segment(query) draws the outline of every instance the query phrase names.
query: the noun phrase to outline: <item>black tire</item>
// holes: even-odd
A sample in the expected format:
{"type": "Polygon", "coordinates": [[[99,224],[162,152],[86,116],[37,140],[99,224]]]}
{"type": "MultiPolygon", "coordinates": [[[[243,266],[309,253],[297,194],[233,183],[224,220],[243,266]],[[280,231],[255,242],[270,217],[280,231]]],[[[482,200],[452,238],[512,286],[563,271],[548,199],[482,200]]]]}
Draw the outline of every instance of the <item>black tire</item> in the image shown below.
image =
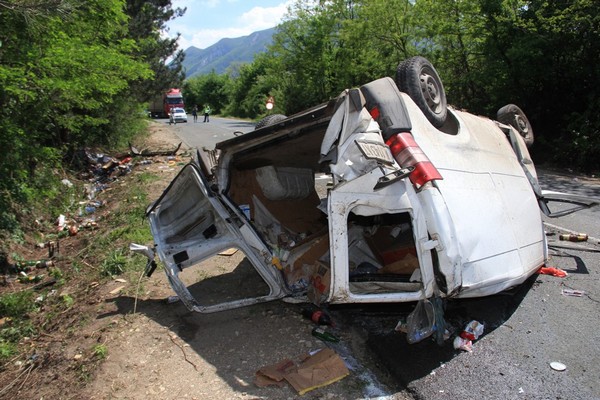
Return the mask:
{"type": "Polygon", "coordinates": [[[255,129],[256,130],[279,122],[287,118],[287,116],[280,114],[272,114],[274,115],[269,115],[265,117],[256,124],[255,129]]]}
{"type": "Polygon", "coordinates": [[[517,106],[513,104],[508,104],[498,110],[497,115],[497,121],[504,124],[512,126],[523,138],[528,148],[534,143],[534,135],[533,130],[529,121],[522,110],[517,106]]]}
{"type": "Polygon", "coordinates": [[[445,123],[447,116],[447,102],[445,92],[440,78],[437,72],[431,63],[425,57],[417,56],[406,60],[398,65],[396,72],[396,84],[400,91],[407,93],[423,112],[428,120],[437,128],[441,128],[445,123]]]}

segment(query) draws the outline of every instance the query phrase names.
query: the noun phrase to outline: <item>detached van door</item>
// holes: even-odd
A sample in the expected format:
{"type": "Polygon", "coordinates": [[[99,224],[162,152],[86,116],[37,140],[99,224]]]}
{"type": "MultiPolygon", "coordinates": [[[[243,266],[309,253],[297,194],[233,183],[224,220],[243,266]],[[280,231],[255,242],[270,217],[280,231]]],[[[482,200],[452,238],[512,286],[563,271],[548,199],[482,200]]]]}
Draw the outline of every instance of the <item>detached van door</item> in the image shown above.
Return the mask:
{"type": "Polygon", "coordinates": [[[166,273],[171,285],[179,297],[190,310],[203,313],[216,312],[280,298],[287,295],[280,272],[271,265],[272,256],[269,249],[253,229],[242,211],[231,203],[228,199],[213,192],[197,164],[191,163],[184,167],[159,198],[147,211],[158,255],[164,264],[166,273]],[[240,249],[268,286],[268,293],[255,297],[247,297],[217,304],[201,305],[180,278],[179,274],[185,269],[231,248],[240,249]]]}

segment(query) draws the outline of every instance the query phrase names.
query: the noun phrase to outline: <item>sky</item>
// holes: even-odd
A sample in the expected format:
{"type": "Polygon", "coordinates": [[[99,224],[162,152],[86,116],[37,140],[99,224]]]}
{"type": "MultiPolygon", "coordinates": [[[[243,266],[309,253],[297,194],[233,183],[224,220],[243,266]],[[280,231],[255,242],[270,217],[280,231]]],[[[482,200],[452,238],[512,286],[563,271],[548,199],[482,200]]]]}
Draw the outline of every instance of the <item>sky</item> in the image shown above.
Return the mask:
{"type": "Polygon", "coordinates": [[[181,36],[178,42],[180,49],[184,50],[192,46],[202,49],[209,47],[224,38],[235,38],[248,35],[253,32],[275,27],[281,22],[287,11],[290,0],[172,0],[173,9],[179,7],[188,9],[183,17],[177,18],[167,23],[169,29],[168,36],[173,37],[179,32],[181,36]]]}

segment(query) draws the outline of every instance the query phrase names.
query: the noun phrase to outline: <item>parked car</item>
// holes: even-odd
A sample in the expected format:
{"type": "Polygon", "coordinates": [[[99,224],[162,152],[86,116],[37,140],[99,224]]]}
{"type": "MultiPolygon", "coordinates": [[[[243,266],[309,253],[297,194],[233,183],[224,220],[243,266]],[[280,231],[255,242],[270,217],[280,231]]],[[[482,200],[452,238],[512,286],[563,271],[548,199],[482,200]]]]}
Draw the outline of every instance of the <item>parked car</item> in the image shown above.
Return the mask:
{"type": "Polygon", "coordinates": [[[175,123],[178,123],[183,122],[187,123],[188,119],[185,109],[181,108],[172,108],[173,119],[175,123]]]}
{"type": "Polygon", "coordinates": [[[386,77],[343,92],[336,99],[292,116],[268,116],[268,123],[259,123],[256,130],[217,144],[212,158],[203,156],[184,167],[158,200],[146,210],[157,251],[173,289],[190,310],[208,313],[291,296],[320,304],[412,302],[432,298],[461,298],[491,295],[520,284],[546,263],[548,252],[540,210],[551,216],[547,203],[555,199],[541,192],[527,146],[533,144],[533,131],[523,111],[514,105],[502,107],[496,121],[447,106],[442,82],[430,61],[416,56],[400,64],[395,79],[386,77]],[[269,294],[208,305],[194,298],[179,276],[183,270],[231,247],[240,249],[269,287],[269,294]]]}

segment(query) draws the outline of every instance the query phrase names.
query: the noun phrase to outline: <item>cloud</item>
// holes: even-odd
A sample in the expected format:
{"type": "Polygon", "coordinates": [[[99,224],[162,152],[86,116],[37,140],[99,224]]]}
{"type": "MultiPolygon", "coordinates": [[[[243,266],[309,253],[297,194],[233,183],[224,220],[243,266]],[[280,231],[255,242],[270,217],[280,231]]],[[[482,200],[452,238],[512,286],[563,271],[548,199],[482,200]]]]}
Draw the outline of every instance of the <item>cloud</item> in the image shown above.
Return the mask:
{"type": "Polygon", "coordinates": [[[191,46],[204,49],[224,38],[235,38],[248,35],[253,32],[274,27],[278,25],[287,11],[288,6],[292,0],[283,0],[280,4],[270,7],[256,6],[247,11],[236,14],[235,3],[242,4],[239,0],[203,0],[199,1],[187,0],[173,0],[173,7],[188,7],[185,17],[168,22],[169,29],[168,36],[173,37],[178,33],[182,34],[178,42],[180,48],[184,50],[191,46]],[[220,27],[216,22],[224,21],[224,26],[220,27]],[[221,13],[228,14],[226,18],[220,17],[221,13]],[[212,9],[210,13],[203,13],[208,8],[212,9]]]}
{"type": "Polygon", "coordinates": [[[281,22],[282,18],[287,11],[287,3],[283,3],[273,7],[254,7],[249,11],[242,14],[239,18],[239,23],[247,29],[251,29],[251,32],[270,28],[276,26],[281,22]]]}

